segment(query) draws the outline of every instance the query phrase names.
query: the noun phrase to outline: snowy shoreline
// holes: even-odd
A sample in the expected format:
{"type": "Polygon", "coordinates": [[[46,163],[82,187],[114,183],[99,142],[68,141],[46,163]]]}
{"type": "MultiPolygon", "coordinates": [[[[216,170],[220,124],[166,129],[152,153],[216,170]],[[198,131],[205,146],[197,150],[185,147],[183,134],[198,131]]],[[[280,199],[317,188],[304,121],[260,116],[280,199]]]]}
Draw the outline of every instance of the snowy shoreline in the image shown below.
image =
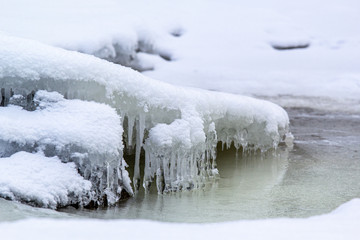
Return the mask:
{"type": "Polygon", "coordinates": [[[279,240],[284,239],[330,239],[338,240],[343,239],[353,240],[358,239],[360,232],[358,225],[360,217],[360,199],[354,199],[342,205],[331,213],[302,219],[291,219],[283,218],[279,219],[247,220],[231,222],[207,224],[200,224],[170,223],[140,220],[84,220],[68,219],[64,220],[46,219],[30,219],[11,222],[4,222],[0,223],[0,231],[2,239],[24,239],[30,236],[39,240],[46,239],[95,239],[112,238],[115,236],[120,236],[125,239],[167,239],[170,237],[173,239],[217,239],[221,238],[230,239],[275,239],[279,240]],[[140,227],[141,231],[137,231],[140,227]]]}
{"type": "MultiPolygon", "coordinates": [[[[96,138],[96,133],[84,131],[72,141],[55,132],[44,130],[52,135],[38,135],[27,145],[21,145],[25,140],[16,138],[20,133],[5,136],[5,130],[15,126],[17,117],[8,113],[25,111],[11,104],[0,111],[0,120],[9,124],[6,129],[0,132],[0,158],[6,162],[0,172],[16,170],[9,162],[20,157],[38,160],[46,165],[51,158],[60,169],[76,170],[68,161],[87,161],[87,151],[100,150],[100,165],[95,164],[94,173],[100,173],[101,190],[108,190],[112,184],[115,196],[124,183],[110,184],[109,176],[112,168],[116,181],[122,176],[128,177],[122,157],[122,149],[136,154],[135,166],[139,165],[142,146],[146,151],[144,188],[148,188],[156,175],[159,192],[173,191],[200,186],[205,177],[216,175],[215,146],[220,141],[229,146],[233,142],[240,148],[261,149],[276,148],[289,129],[289,120],[283,108],[307,108],[359,117],[360,111],[360,33],[356,23],[360,21],[360,9],[358,0],[327,0],[290,2],[285,0],[228,1],[173,1],[157,0],[150,4],[144,0],[44,1],[0,0],[0,101],[5,107],[13,96],[13,88],[23,101],[40,89],[59,92],[72,105],[77,101],[91,105],[105,107],[98,111],[120,124],[113,132],[124,131],[124,146],[118,138],[104,139],[105,134],[112,133],[112,127],[103,132],[101,147],[113,141],[118,144],[109,150],[116,154],[116,165],[109,165],[108,158],[103,156],[108,148],[96,147],[96,141],[85,141],[96,138]],[[85,148],[67,156],[41,156],[41,150],[49,148],[49,139],[60,142],[65,139],[67,145],[89,143],[85,148]],[[142,71],[143,75],[108,61],[142,71]],[[11,153],[14,145],[23,147],[11,153]],[[256,97],[264,100],[256,100],[248,97],[256,97]],[[29,150],[27,154],[19,150],[29,150]]],[[[24,239],[30,236],[39,239],[99,239],[117,236],[127,238],[155,238],[264,239],[359,239],[360,199],[354,199],[328,214],[302,219],[271,219],[209,224],[177,224],[139,220],[74,220],[32,219],[0,224],[0,237],[7,239],[24,239]]],[[[321,177],[344,178],[357,170],[359,135],[351,134],[352,146],[346,156],[355,163],[333,168],[346,175],[329,174],[321,177]]],[[[325,146],[335,144],[341,154],[348,139],[345,131],[333,142],[308,128],[313,138],[307,144],[312,144],[318,140],[325,146]]],[[[13,196],[7,187],[14,183],[18,184],[11,174],[6,174],[5,186],[0,185],[5,197],[13,196]]],[[[135,190],[141,186],[139,167],[135,167],[134,182],[135,190]]],[[[59,203],[46,203],[54,197],[39,199],[31,195],[30,202],[35,198],[54,208],[59,203]]],[[[70,194],[60,186],[55,192],[55,198],[70,194]]],[[[18,165],[19,169],[30,175],[37,170],[18,165]]],[[[97,119],[92,117],[89,126],[102,126],[97,119]]],[[[22,187],[20,195],[27,197],[28,189],[22,187]]],[[[78,184],[88,184],[87,179],[78,179],[78,184]]],[[[93,115],[90,109],[79,118],[93,115]]],[[[23,114],[29,116],[45,113],[36,108],[36,114],[23,114]]],[[[355,178],[351,178],[353,188],[357,188],[355,178]]],[[[36,187],[45,188],[33,178],[36,187]]],[[[325,195],[320,194],[313,199],[321,200],[325,195]]],[[[76,126],[76,118],[67,124],[76,126]]],[[[132,192],[127,178],[128,193],[132,192]]],[[[317,121],[327,121],[326,116],[317,121]]],[[[24,175],[25,182],[31,177],[24,175]]]]}

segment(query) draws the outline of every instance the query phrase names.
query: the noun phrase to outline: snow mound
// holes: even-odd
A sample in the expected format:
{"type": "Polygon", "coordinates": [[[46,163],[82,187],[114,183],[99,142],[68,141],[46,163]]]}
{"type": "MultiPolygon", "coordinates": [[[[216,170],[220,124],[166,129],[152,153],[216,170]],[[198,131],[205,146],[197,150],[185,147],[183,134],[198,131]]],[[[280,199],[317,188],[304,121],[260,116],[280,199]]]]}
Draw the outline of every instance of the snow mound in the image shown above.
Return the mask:
{"type": "Polygon", "coordinates": [[[118,125],[124,124],[124,140],[127,151],[135,153],[134,185],[136,190],[140,185],[140,161],[141,149],[145,149],[145,169],[143,185],[147,190],[156,177],[159,192],[177,191],[183,189],[191,189],[201,186],[205,179],[212,176],[216,173],[216,144],[221,142],[228,147],[233,143],[237,149],[266,151],[267,149],[274,148],[283,140],[288,131],[289,121],[287,114],[282,108],[269,102],[241,96],[174,86],[148,78],[128,68],[113,64],[95,57],[52,47],[34,41],[0,35],[0,87],[4,89],[2,95],[5,106],[9,100],[11,95],[18,94],[25,96],[35,90],[41,89],[58,92],[70,99],[76,98],[106,103],[115,108],[122,118],[118,125]]]}
{"type": "MultiPolygon", "coordinates": [[[[58,93],[54,92],[38,91],[30,101],[21,95],[15,95],[10,98],[8,107],[0,108],[0,157],[7,157],[19,151],[36,152],[42,152],[48,157],[58,156],[62,162],[74,162],[80,174],[93,183],[91,200],[96,204],[104,204],[104,197],[108,203],[115,203],[120,197],[123,189],[132,195],[130,180],[125,169],[126,164],[123,159],[122,154],[123,147],[122,140],[122,128],[120,124],[120,118],[116,113],[114,109],[104,104],[74,100],[66,100],[58,93]],[[27,108],[33,111],[26,110],[21,107],[27,108]]],[[[48,204],[41,203],[37,205],[53,207],[54,203],[48,204]]],[[[58,198],[58,204],[63,205],[64,201],[58,198]]],[[[46,191],[45,184],[43,191],[46,191]]],[[[83,201],[78,203],[82,205],[83,201]]]]}
{"type": "Polygon", "coordinates": [[[8,199],[26,202],[36,206],[55,208],[72,204],[88,204],[92,197],[91,186],[91,182],[80,176],[77,171],[74,163],[62,163],[57,156],[49,158],[39,154],[33,154],[25,152],[19,152],[7,158],[0,158],[0,196],[8,199]]]}
{"type": "Polygon", "coordinates": [[[279,23],[275,25],[277,26],[269,27],[267,28],[266,32],[267,32],[270,44],[274,49],[279,50],[287,50],[305,48],[309,47],[311,44],[311,40],[309,36],[305,33],[305,31],[300,28],[296,26],[292,26],[291,24],[279,24],[279,23]]]}

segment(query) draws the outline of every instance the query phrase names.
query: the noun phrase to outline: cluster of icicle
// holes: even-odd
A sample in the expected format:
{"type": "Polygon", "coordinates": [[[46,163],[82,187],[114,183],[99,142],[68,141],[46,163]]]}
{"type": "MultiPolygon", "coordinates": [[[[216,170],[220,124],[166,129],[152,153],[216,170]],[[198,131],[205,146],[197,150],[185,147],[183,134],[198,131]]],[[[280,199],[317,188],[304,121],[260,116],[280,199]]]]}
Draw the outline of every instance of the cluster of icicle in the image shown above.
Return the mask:
{"type": "Polygon", "coordinates": [[[136,133],[134,177],[133,180],[135,190],[139,189],[141,180],[140,171],[140,158],[141,148],[144,149],[145,160],[143,182],[143,187],[147,193],[150,189],[152,182],[156,181],[156,185],[158,193],[188,190],[201,187],[211,177],[215,177],[218,173],[216,166],[216,155],[217,137],[214,123],[212,122],[207,128],[206,141],[201,141],[194,145],[189,141],[184,141],[188,136],[181,136],[188,131],[188,125],[186,121],[176,120],[170,124],[159,124],[151,128],[146,139],[143,137],[148,130],[145,123],[146,115],[141,113],[138,117],[127,117],[128,121],[127,132],[126,145],[131,148],[133,144],[132,135],[133,137],[133,127],[135,124],[136,133]],[[178,139],[173,135],[177,135],[178,139]]]}
{"type": "MultiPolygon", "coordinates": [[[[116,108],[121,117],[122,122],[118,123],[124,126],[124,142],[128,152],[135,155],[133,182],[134,190],[139,190],[143,178],[142,186],[148,191],[152,183],[156,182],[157,192],[162,193],[200,188],[211,178],[217,177],[218,173],[216,162],[216,150],[218,142],[222,142],[224,147],[229,147],[233,144],[238,149],[266,150],[270,146],[256,146],[248,142],[249,138],[248,129],[236,129],[232,127],[228,127],[226,121],[220,120],[207,122],[194,113],[188,114],[172,110],[168,111],[161,109],[148,109],[138,105],[132,99],[122,96],[115,95],[111,102],[103,98],[101,99],[116,108]],[[144,176],[140,176],[140,158],[143,151],[145,157],[144,176]]],[[[101,167],[98,158],[103,158],[102,163],[108,162],[107,156],[96,156],[92,154],[75,154],[65,153],[72,156],[70,160],[76,163],[80,172],[86,179],[90,179],[98,192],[97,196],[104,196],[105,191],[108,198],[107,202],[113,203],[119,199],[116,195],[118,184],[122,185],[121,176],[125,171],[126,161],[101,167]],[[87,162],[88,166],[81,166],[87,162]]],[[[88,86],[87,91],[68,89],[65,84],[56,84],[52,81],[41,81],[45,84],[37,84],[37,87],[53,90],[57,90],[69,98],[76,98],[92,100],[96,86],[88,86]]],[[[30,100],[35,90],[13,85],[10,91],[2,91],[3,104],[8,103],[8,98],[13,92],[22,93],[28,100],[19,105],[30,111],[34,106],[30,100]]],[[[120,186],[132,196],[132,190],[128,187],[120,186]]],[[[256,124],[251,124],[249,128],[259,127],[256,124]]],[[[96,201],[103,204],[102,199],[96,201]]],[[[274,146],[279,142],[275,141],[274,146]]],[[[63,156],[64,153],[57,153],[63,156]]],[[[120,152],[120,157],[124,154],[120,152]]]]}

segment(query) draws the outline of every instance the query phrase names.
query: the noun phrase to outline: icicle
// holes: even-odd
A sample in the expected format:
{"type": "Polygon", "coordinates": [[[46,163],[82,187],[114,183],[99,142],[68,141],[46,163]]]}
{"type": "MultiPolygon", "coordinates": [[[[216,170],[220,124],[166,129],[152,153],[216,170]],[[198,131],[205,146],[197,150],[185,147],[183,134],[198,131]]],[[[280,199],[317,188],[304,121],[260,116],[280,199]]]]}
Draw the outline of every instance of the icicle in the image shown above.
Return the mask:
{"type": "Polygon", "coordinates": [[[106,169],[107,181],[106,182],[107,188],[110,188],[110,167],[109,162],[106,162],[106,169]]]}
{"type": "Polygon", "coordinates": [[[157,190],[159,194],[163,193],[165,188],[164,173],[162,169],[160,168],[158,168],[156,172],[156,180],[157,190]]]}
{"type": "Polygon", "coordinates": [[[137,132],[136,143],[135,161],[134,172],[134,178],[133,176],[134,187],[136,191],[139,190],[140,184],[140,159],[141,149],[143,144],[143,140],[145,127],[145,117],[143,114],[139,114],[138,119],[136,126],[136,134],[137,132]]]}
{"type": "Polygon", "coordinates": [[[170,158],[170,154],[166,154],[165,152],[163,157],[162,155],[162,159],[164,171],[164,175],[165,189],[163,190],[168,191],[170,188],[171,182],[170,173],[171,169],[170,168],[170,164],[169,160],[170,158]]]}
{"type": "Polygon", "coordinates": [[[121,126],[124,126],[125,113],[121,111],[119,114],[120,116],[120,120],[121,126]]]}
{"type": "Polygon", "coordinates": [[[134,116],[133,116],[129,114],[128,116],[127,114],[128,120],[128,128],[127,145],[128,149],[132,149],[132,144],[133,132],[133,128],[135,123],[135,119],[134,116]]]}
{"type": "Polygon", "coordinates": [[[145,154],[145,160],[144,173],[143,186],[145,190],[145,192],[148,192],[150,188],[152,180],[151,177],[151,166],[150,157],[150,153],[146,151],[145,154]]]}

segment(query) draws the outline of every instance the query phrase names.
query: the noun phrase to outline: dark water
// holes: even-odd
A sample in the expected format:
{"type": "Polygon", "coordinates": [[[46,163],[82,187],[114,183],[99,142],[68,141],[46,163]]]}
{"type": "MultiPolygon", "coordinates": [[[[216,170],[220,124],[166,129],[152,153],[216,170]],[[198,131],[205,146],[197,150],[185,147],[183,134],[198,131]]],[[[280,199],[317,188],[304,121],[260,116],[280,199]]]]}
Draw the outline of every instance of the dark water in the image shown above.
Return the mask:
{"type": "Polygon", "coordinates": [[[158,195],[155,188],[148,195],[141,191],[134,197],[120,203],[115,207],[93,210],[77,210],[73,208],[60,209],[60,212],[33,208],[0,199],[0,220],[9,220],[23,218],[28,216],[69,217],[84,217],[114,219],[118,218],[137,219],[149,219],[165,221],[186,222],[214,222],[244,219],[250,219],[274,217],[305,217],[329,212],[350,199],[360,197],[360,115],[331,114],[307,109],[287,109],[291,120],[291,131],[295,138],[293,147],[280,146],[278,150],[262,154],[243,155],[238,153],[233,148],[219,153],[217,162],[220,175],[219,179],[209,182],[204,189],[173,194],[158,195]]]}

